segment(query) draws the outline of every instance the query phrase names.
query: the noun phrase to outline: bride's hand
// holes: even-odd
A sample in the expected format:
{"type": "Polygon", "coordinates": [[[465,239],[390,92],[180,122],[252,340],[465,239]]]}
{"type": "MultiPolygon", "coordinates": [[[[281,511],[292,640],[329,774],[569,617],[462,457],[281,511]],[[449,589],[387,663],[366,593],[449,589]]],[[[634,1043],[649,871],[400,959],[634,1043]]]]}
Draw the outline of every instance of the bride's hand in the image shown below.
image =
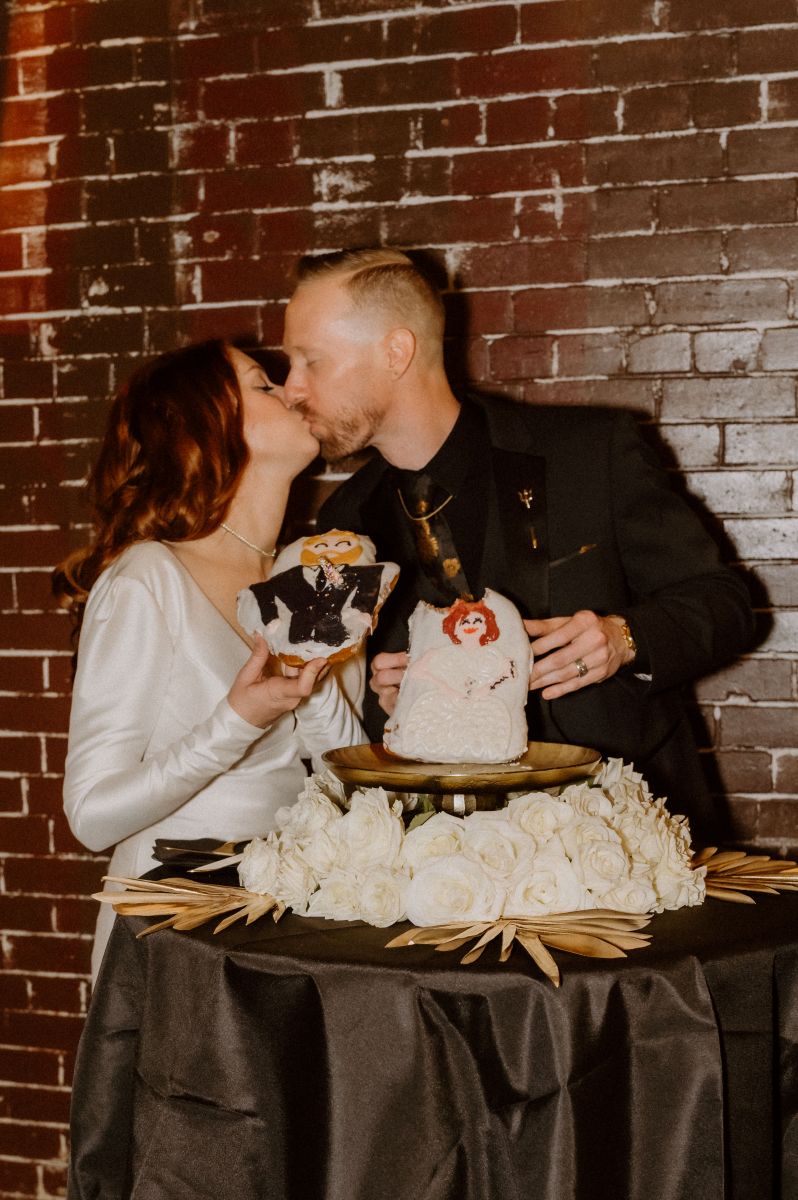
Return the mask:
{"type": "Polygon", "coordinates": [[[296,708],[299,703],[311,693],[321,674],[328,665],[324,658],[312,659],[293,675],[289,676],[269,673],[267,668],[270,652],[264,639],[256,633],[252,655],[239,672],[228,694],[229,703],[239,716],[253,725],[266,728],[284,714],[296,708]]]}

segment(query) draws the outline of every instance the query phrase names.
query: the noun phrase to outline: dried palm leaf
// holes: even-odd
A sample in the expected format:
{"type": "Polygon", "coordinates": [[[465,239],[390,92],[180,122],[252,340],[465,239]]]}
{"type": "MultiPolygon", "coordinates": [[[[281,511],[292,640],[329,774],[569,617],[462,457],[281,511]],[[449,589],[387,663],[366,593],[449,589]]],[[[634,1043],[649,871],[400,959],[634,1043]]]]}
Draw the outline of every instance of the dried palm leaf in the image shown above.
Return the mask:
{"type": "Polygon", "coordinates": [[[270,911],[277,922],[285,910],[285,905],[272,896],[253,893],[239,887],[205,884],[185,879],[143,880],[124,877],[104,877],[104,881],[123,884],[127,890],[97,893],[93,898],[112,905],[120,915],[167,916],[166,920],[150,925],[136,936],[141,937],[161,929],[171,927],[180,931],[191,930],[218,917],[223,917],[212,932],[218,933],[243,917],[248,925],[270,911]]]}
{"type": "Polygon", "coordinates": [[[646,947],[651,935],[638,933],[650,920],[649,915],[620,913],[606,910],[586,910],[579,912],[553,915],[539,918],[506,917],[493,922],[453,923],[432,927],[411,928],[389,942],[386,948],[399,948],[411,945],[432,945],[439,951],[459,949],[476,937],[476,942],[460,961],[466,965],[477,961],[491,940],[501,937],[500,962],[506,962],[515,941],[525,950],[544,974],[558,987],[560,980],[559,969],[546,946],[586,956],[604,958],[625,957],[626,951],[646,947]]]}
{"type": "Polygon", "coordinates": [[[798,891],[798,864],[790,860],[774,859],[767,855],[749,855],[742,851],[719,851],[713,846],[697,853],[692,860],[693,867],[704,867],[706,871],[706,891],[708,896],[738,903],[755,903],[754,898],[746,893],[761,893],[776,894],[780,891],[798,891]]]}

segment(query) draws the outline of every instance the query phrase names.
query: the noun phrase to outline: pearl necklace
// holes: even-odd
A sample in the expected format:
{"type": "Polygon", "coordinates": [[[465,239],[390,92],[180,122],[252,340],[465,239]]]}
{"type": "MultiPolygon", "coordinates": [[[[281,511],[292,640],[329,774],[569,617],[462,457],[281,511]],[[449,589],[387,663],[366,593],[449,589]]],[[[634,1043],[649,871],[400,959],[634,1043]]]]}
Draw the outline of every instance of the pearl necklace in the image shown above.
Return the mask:
{"type": "Polygon", "coordinates": [[[221,528],[233,536],[248,547],[256,552],[265,558],[274,558],[277,553],[277,549],[265,550],[261,548],[230,527],[226,522],[220,522],[221,528]]]}

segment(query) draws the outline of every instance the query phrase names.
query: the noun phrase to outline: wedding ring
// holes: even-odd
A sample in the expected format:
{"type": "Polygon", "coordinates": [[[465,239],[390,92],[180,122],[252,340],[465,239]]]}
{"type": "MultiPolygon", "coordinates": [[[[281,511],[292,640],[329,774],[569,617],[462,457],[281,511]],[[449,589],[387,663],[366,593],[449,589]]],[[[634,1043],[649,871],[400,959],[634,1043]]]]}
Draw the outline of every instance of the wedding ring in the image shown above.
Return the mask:
{"type": "Polygon", "coordinates": [[[588,673],[589,669],[587,665],[582,658],[577,658],[574,662],[577,672],[579,678],[583,678],[588,673]]]}

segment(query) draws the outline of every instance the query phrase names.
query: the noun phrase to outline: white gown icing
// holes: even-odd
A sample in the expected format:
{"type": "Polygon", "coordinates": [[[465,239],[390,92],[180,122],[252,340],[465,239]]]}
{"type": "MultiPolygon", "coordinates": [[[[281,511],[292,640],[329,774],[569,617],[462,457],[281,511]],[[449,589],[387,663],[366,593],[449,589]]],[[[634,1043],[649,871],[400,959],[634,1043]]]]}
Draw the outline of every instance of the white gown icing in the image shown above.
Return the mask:
{"type": "MultiPolygon", "coordinates": [[[[241,718],[226,700],[230,685],[250,654],[248,646],[211,603],[173,553],[163,544],[148,542],[130,547],[96,580],[84,616],[73,696],[64,786],[64,809],[75,837],[94,852],[114,847],[108,874],[138,877],[156,864],[151,852],[155,837],[243,840],[270,830],[276,809],[296,799],[306,774],[301,759],[317,756],[329,749],[365,741],[364,732],[333,678],[329,676],[295,712],[284,715],[265,731],[241,718]]],[[[95,974],[114,918],[111,906],[101,906],[92,961],[95,974]]]]}
{"type": "Polygon", "coordinates": [[[473,608],[446,631],[448,609],[435,608],[421,601],[410,618],[409,666],[401,683],[396,708],[385,729],[384,743],[389,750],[408,758],[431,762],[507,762],[523,754],[527,746],[526,704],[530,661],[529,640],[517,609],[508,599],[488,589],[480,606],[473,608]]]}

